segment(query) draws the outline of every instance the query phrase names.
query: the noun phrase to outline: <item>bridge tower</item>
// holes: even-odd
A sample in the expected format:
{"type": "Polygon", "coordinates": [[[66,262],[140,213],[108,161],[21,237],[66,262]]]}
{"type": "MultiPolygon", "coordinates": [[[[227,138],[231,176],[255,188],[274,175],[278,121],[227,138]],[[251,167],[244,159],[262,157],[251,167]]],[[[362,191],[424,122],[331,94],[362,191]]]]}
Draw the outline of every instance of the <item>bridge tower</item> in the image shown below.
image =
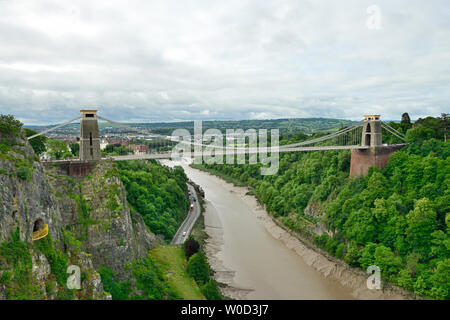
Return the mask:
{"type": "Polygon", "coordinates": [[[85,161],[95,161],[101,159],[100,146],[100,139],[99,134],[97,114],[97,110],[80,110],[81,114],[80,127],[80,160],[85,161]]]}
{"type": "Polygon", "coordinates": [[[369,148],[365,149],[353,149],[351,152],[350,177],[362,176],[366,176],[370,167],[375,166],[380,169],[385,167],[389,159],[390,154],[399,150],[403,146],[389,145],[382,145],[382,129],[380,115],[365,115],[362,133],[361,145],[369,148]]]}
{"type": "Polygon", "coordinates": [[[364,122],[362,134],[362,145],[370,147],[378,147],[382,145],[382,131],[381,124],[380,115],[364,115],[364,122]]]}

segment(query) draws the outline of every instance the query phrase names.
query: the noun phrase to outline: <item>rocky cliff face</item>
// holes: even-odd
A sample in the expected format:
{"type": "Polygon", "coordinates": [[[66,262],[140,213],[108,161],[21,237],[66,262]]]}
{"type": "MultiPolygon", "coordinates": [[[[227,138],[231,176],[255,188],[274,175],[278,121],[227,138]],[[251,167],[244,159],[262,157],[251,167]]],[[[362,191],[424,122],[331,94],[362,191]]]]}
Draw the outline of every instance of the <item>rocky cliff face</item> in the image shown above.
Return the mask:
{"type": "Polygon", "coordinates": [[[91,174],[84,178],[72,178],[57,166],[51,165],[45,168],[37,160],[32,148],[23,137],[13,138],[0,136],[0,243],[4,243],[3,256],[0,246],[0,299],[8,298],[8,281],[14,282],[14,264],[18,258],[6,256],[5,251],[14,255],[14,250],[8,251],[7,244],[11,242],[12,234],[18,231],[18,239],[30,254],[30,286],[35,289],[32,298],[51,299],[56,297],[61,286],[56,283],[52,262],[36,246],[40,240],[32,242],[32,232],[44,224],[48,224],[49,234],[45,241],[50,241],[55,250],[68,259],[68,263],[78,265],[83,273],[82,288],[74,298],[101,299],[112,298],[103,289],[100,277],[96,270],[101,266],[107,266],[115,272],[120,280],[130,279],[130,272],[128,266],[131,261],[147,255],[148,250],[161,243],[157,237],[148,231],[141,216],[130,212],[126,199],[126,194],[113,162],[98,162],[91,174]],[[81,248],[75,250],[71,249],[79,243],[81,248]]]}
{"type": "Polygon", "coordinates": [[[73,231],[82,242],[82,249],[92,254],[92,259],[95,267],[106,265],[115,272],[120,280],[128,280],[130,274],[127,266],[131,261],[146,255],[149,250],[162,242],[157,237],[148,231],[141,216],[130,212],[126,199],[126,194],[117,170],[113,162],[98,162],[88,177],[71,179],[63,170],[53,166],[46,169],[50,184],[55,191],[57,199],[56,203],[60,212],[64,212],[62,216],[65,228],[73,231]]]}
{"type": "Polygon", "coordinates": [[[9,237],[11,232],[15,231],[19,227],[21,240],[30,242],[35,223],[41,220],[48,223],[50,231],[54,239],[60,240],[61,236],[60,229],[62,217],[58,211],[55,198],[44,174],[44,170],[40,163],[36,161],[33,149],[22,139],[15,139],[10,142],[9,150],[4,153],[0,154],[0,242],[9,237]]]}

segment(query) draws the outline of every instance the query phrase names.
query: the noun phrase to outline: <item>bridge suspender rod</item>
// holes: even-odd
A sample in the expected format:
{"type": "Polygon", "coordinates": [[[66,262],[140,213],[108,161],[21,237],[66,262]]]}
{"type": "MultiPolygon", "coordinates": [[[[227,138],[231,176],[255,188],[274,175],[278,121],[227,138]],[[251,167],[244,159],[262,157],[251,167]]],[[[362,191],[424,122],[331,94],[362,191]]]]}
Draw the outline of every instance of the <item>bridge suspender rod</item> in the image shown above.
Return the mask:
{"type": "Polygon", "coordinates": [[[165,137],[161,135],[157,134],[153,134],[153,133],[138,129],[115,121],[110,120],[100,116],[96,116],[100,119],[109,122],[113,124],[130,130],[133,131],[146,135],[150,135],[151,134],[159,138],[160,138],[164,139],[165,137]]]}
{"type": "Polygon", "coordinates": [[[329,135],[314,139],[305,141],[303,142],[286,145],[281,146],[285,148],[300,146],[305,145],[306,145],[331,139],[338,136],[353,130],[356,129],[362,125],[360,124],[348,128],[342,129],[342,130],[335,133],[329,134],[329,135]]]}
{"type": "Polygon", "coordinates": [[[386,123],[382,123],[382,125],[387,127],[398,134],[399,135],[403,137],[405,137],[404,134],[401,133],[388,124],[386,123]]]}
{"type": "Polygon", "coordinates": [[[27,140],[29,140],[41,135],[42,135],[57,129],[70,123],[79,119],[81,119],[81,116],[79,116],[75,118],[66,122],[51,128],[40,132],[27,138],[27,140]]]}
{"type": "Polygon", "coordinates": [[[390,131],[389,127],[385,126],[382,126],[383,128],[395,136],[399,138],[404,141],[405,139],[406,138],[402,137],[391,130],[390,131]]]}

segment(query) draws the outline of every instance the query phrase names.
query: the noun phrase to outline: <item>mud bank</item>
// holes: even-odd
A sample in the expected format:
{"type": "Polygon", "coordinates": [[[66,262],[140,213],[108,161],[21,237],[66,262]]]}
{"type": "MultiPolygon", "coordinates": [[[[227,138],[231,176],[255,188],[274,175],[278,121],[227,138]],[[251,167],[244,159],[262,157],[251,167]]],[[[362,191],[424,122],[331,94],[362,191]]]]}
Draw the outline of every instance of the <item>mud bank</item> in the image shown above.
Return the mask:
{"type": "MultiPolygon", "coordinates": [[[[421,299],[417,296],[391,284],[383,282],[381,290],[372,290],[368,289],[366,284],[368,276],[361,269],[349,267],[346,263],[328,255],[326,252],[316,247],[306,239],[302,239],[300,235],[290,230],[270,215],[266,211],[257,201],[255,197],[247,194],[249,189],[245,187],[237,187],[220,179],[222,185],[230,192],[242,199],[245,203],[251,207],[254,214],[267,231],[275,238],[283,242],[287,248],[294,251],[307,264],[319,272],[322,276],[335,281],[347,288],[351,289],[351,295],[356,299],[377,299],[388,300],[421,299]]],[[[233,271],[225,268],[222,262],[220,253],[222,242],[221,228],[218,221],[207,221],[205,219],[205,230],[210,237],[207,243],[206,253],[212,267],[216,272],[216,280],[220,282],[228,284],[228,288],[223,288],[223,293],[228,296],[235,299],[244,299],[248,297],[251,289],[239,286],[235,281],[235,275],[233,271]]],[[[211,207],[211,203],[206,202],[207,210],[215,210],[211,207]]],[[[219,179],[219,178],[209,173],[206,173],[213,179],[219,179]]]]}

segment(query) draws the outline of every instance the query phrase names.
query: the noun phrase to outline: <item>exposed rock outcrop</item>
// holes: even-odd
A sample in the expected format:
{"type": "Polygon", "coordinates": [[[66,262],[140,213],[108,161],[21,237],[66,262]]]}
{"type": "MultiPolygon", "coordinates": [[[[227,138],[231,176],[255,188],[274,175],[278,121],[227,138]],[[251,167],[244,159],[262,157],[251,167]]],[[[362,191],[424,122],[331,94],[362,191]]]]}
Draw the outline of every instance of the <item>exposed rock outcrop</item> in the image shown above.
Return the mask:
{"type": "MultiPolygon", "coordinates": [[[[31,285],[34,289],[32,298],[45,299],[55,299],[62,289],[56,280],[47,256],[33,247],[32,234],[37,225],[47,224],[54,249],[69,257],[69,263],[79,266],[83,275],[80,289],[74,294],[77,299],[111,299],[111,295],[104,291],[100,276],[97,271],[100,266],[106,266],[113,270],[120,280],[130,279],[130,271],[129,264],[134,260],[146,256],[148,250],[160,244],[161,240],[149,231],[140,215],[132,212],[127,203],[125,190],[119,178],[118,171],[113,162],[98,162],[89,176],[82,178],[72,178],[56,164],[49,164],[44,167],[38,160],[28,142],[23,137],[0,137],[1,146],[0,153],[0,243],[11,240],[11,234],[19,230],[19,239],[28,244],[31,255],[31,285]],[[66,229],[82,245],[75,255],[67,246],[66,229]]],[[[13,269],[7,258],[0,255],[0,280],[5,272],[12,273],[13,269]]],[[[0,281],[0,300],[7,298],[7,286],[0,281]]]]}
{"type": "Polygon", "coordinates": [[[56,167],[48,167],[47,172],[50,184],[55,190],[58,197],[57,204],[61,212],[65,212],[63,219],[66,227],[75,232],[82,240],[82,248],[91,254],[95,268],[105,265],[111,268],[118,276],[120,280],[129,279],[129,271],[127,266],[131,261],[146,255],[148,251],[160,243],[159,239],[153,234],[149,232],[141,216],[135,213],[131,213],[126,200],[126,194],[114,162],[99,162],[88,176],[83,178],[68,178],[65,172],[56,167]]]}
{"type": "Polygon", "coordinates": [[[0,155],[0,242],[9,237],[11,232],[15,232],[19,227],[21,240],[30,242],[35,223],[40,219],[49,225],[49,229],[54,239],[60,240],[61,236],[60,227],[61,227],[62,217],[58,210],[54,195],[47,181],[42,165],[35,160],[34,152],[30,145],[21,139],[18,139],[8,152],[0,155]]]}

